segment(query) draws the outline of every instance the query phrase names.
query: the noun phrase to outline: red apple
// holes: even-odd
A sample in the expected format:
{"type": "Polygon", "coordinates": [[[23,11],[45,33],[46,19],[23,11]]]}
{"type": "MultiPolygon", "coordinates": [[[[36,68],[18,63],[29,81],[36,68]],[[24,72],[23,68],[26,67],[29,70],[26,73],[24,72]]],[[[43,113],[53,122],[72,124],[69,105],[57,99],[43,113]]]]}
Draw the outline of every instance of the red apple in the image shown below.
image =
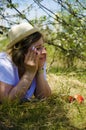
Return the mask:
{"type": "Polygon", "coordinates": [[[77,95],[74,96],[74,97],[78,102],[79,103],[83,103],[84,99],[82,96],[77,94],[77,95]]]}

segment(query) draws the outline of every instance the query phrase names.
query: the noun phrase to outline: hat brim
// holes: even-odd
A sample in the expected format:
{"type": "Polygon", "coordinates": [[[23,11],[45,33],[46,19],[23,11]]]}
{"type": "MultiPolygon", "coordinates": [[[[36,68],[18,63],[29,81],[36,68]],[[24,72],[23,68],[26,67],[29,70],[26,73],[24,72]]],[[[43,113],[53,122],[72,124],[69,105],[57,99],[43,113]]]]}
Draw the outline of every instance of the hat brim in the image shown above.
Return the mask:
{"type": "Polygon", "coordinates": [[[15,45],[17,43],[22,40],[26,37],[36,32],[41,32],[37,29],[39,28],[34,28],[26,32],[22,35],[18,36],[15,40],[11,41],[7,46],[7,49],[9,49],[15,45]]]}

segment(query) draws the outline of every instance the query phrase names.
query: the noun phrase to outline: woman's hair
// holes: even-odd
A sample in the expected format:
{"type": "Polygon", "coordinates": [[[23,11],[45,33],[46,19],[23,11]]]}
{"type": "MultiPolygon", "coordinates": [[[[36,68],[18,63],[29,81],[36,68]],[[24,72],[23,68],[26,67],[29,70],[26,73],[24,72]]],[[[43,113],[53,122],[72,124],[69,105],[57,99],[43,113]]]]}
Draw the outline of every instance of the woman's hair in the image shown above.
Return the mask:
{"type": "Polygon", "coordinates": [[[19,67],[24,67],[24,63],[25,55],[26,53],[27,55],[28,49],[33,43],[38,41],[42,36],[43,35],[39,32],[36,32],[28,36],[19,42],[14,45],[11,49],[11,52],[12,60],[15,64],[16,65],[19,67]]]}

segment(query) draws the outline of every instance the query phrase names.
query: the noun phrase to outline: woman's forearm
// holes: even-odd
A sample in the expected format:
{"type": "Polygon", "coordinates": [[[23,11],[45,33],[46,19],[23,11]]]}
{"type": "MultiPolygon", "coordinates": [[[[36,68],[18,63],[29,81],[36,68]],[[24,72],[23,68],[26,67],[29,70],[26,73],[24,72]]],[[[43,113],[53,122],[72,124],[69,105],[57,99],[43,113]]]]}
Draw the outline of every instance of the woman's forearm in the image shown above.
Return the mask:
{"type": "Polygon", "coordinates": [[[18,84],[12,89],[11,90],[9,93],[8,99],[9,97],[10,100],[14,100],[16,98],[21,98],[19,99],[23,98],[23,97],[30,86],[35,75],[35,74],[30,72],[29,74],[29,71],[26,71],[24,75],[22,77],[18,84]]]}
{"type": "Polygon", "coordinates": [[[44,77],[44,73],[38,73],[36,77],[37,79],[37,84],[36,88],[35,95],[37,98],[43,98],[47,97],[51,95],[51,90],[46,79],[44,77]]]}

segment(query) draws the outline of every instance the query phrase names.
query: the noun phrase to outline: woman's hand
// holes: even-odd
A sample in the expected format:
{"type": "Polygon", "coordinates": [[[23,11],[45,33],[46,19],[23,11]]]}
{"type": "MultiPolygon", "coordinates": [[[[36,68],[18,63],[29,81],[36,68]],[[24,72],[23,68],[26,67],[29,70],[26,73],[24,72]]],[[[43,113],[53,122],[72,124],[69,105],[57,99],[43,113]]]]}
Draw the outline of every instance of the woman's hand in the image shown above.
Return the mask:
{"type": "Polygon", "coordinates": [[[28,52],[25,56],[25,62],[24,60],[26,70],[29,70],[31,72],[35,72],[39,69],[38,68],[39,54],[35,47],[34,46],[30,48],[29,48],[28,52]]]}
{"type": "Polygon", "coordinates": [[[44,65],[46,61],[46,56],[47,54],[46,49],[47,48],[43,47],[40,54],[38,65],[38,69],[43,68],[44,65]]]}

